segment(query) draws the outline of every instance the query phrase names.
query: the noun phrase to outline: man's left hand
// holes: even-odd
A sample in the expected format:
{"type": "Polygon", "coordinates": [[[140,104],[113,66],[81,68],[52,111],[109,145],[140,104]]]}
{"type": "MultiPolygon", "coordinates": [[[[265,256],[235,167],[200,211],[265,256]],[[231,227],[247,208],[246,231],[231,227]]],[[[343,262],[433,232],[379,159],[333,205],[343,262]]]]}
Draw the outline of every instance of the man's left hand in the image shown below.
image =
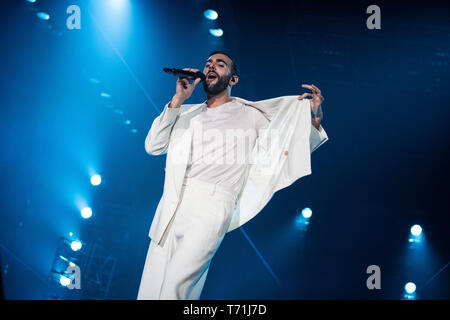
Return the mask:
{"type": "Polygon", "coordinates": [[[302,83],[302,87],[309,89],[313,92],[311,93],[307,92],[302,94],[298,98],[298,100],[301,100],[307,97],[311,97],[310,101],[310,105],[312,114],[312,123],[318,130],[322,116],[321,104],[324,100],[324,97],[323,97],[319,88],[312,84],[311,85],[303,84],[302,83]]]}

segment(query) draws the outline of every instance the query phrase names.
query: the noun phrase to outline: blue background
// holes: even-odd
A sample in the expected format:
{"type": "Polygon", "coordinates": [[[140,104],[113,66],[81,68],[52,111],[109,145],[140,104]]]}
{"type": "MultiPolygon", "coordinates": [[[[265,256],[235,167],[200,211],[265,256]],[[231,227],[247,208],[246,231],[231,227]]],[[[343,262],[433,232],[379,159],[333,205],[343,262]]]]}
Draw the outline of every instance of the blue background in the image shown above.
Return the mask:
{"type": "MultiPolygon", "coordinates": [[[[402,299],[404,283],[415,281],[420,299],[449,299],[449,269],[430,279],[449,262],[448,220],[449,214],[448,179],[449,174],[450,30],[447,3],[435,1],[377,2],[381,9],[381,30],[369,30],[366,25],[368,2],[302,1],[43,1],[32,4],[25,1],[1,1],[0,178],[0,245],[3,289],[5,299],[46,299],[52,288],[48,281],[59,238],[72,233],[87,243],[100,240],[105,253],[118,261],[105,299],[135,299],[149,242],[148,231],[163,187],[165,156],[148,156],[143,143],[153,120],[175,93],[175,78],[162,72],[162,67],[202,68],[210,52],[220,48],[233,54],[242,73],[231,94],[251,101],[306,92],[300,84],[316,84],[324,94],[322,125],[331,139],[312,154],[312,174],[276,193],[268,205],[243,228],[279,280],[278,284],[240,229],[228,234],[212,262],[201,299],[402,299]],[[81,30],[66,29],[66,7],[76,3],[81,8],[81,30]],[[366,267],[373,264],[380,266],[382,290],[366,289],[366,267]],[[419,249],[408,248],[409,227],[418,222],[424,228],[424,241],[419,249]],[[307,232],[298,230],[294,221],[303,207],[314,210],[307,232]],[[93,208],[93,218],[82,220],[78,207],[84,202],[93,208]],[[202,13],[207,7],[217,9],[220,19],[207,22],[202,13]],[[103,184],[93,188],[89,180],[92,173],[102,174],[103,184]],[[224,30],[223,38],[213,38],[207,30],[216,25],[224,30]],[[51,14],[46,22],[35,17],[39,10],[51,14]]],[[[200,85],[187,103],[200,103],[206,98],[200,85]]]]}

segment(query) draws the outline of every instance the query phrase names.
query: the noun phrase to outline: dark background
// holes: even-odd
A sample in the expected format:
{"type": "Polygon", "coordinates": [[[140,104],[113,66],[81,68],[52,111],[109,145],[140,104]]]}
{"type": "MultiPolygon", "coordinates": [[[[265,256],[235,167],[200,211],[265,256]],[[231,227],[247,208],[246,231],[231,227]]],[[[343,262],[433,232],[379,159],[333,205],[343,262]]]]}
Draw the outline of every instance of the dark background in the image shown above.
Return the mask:
{"type": "MultiPolygon", "coordinates": [[[[225,49],[235,56],[242,75],[232,94],[252,101],[306,92],[300,84],[316,84],[325,96],[323,126],[330,140],[312,154],[312,174],[277,192],[260,214],[242,227],[279,280],[278,284],[240,229],[228,234],[213,260],[201,299],[402,299],[405,282],[416,282],[418,299],[450,299],[448,268],[433,278],[449,261],[449,204],[448,181],[449,171],[450,43],[449,6],[443,1],[391,1],[387,2],[287,1],[59,1],[39,0],[32,4],[25,1],[1,1],[0,175],[1,179],[0,242],[3,286],[5,299],[46,299],[53,287],[48,280],[59,238],[72,233],[87,243],[101,241],[104,253],[117,261],[105,299],[135,299],[149,242],[148,231],[163,188],[165,156],[153,157],[145,153],[144,141],[152,122],[175,92],[175,79],[161,71],[162,67],[201,68],[212,50],[225,49]],[[75,3],[81,8],[81,30],[66,29],[66,7],[75,3]],[[373,263],[381,268],[381,290],[366,289],[366,268],[373,263]],[[367,7],[376,3],[381,9],[381,30],[370,30],[366,27],[367,7]],[[295,219],[303,207],[311,207],[313,214],[307,233],[296,228],[295,219]],[[418,222],[423,228],[424,240],[418,248],[409,248],[409,228],[418,222]],[[86,221],[79,215],[79,205],[84,201],[92,207],[94,216],[86,221]],[[206,8],[216,8],[220,18],[212,23],[202,16],[206,8]],[[104,182],[96,188],[88,181],[93,171],[101,174],[104,182]],[[225,31],[222,38],[212,38],[207,29],[217,25],[225,31]],[[35,17],[38,11],[49,12],[51,19],[46,22],[35,17]]],[[[200,85],[187,103],[200,103],[206,99],[200,85]]]]}

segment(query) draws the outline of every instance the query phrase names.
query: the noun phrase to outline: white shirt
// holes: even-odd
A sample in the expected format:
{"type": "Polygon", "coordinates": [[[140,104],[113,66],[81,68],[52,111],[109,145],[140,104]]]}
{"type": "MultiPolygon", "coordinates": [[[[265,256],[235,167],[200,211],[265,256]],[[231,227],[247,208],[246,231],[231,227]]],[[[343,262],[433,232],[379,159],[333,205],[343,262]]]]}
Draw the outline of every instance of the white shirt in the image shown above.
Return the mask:
{"type": "Polygon", "coordinates": [[[258,130],[263,129],[269,124],[269,120],[257,109],[233,99],[232,101],[210,109],[205,103],[202,108],[199,118],[194,127],[191,151],[191,157],[187,165],[186,172],[186,178],[193,178],[212,183],[216,183],[236,193],[239,192],[242,186],[248,164],[249,156],[258,136],[258,130]]]}

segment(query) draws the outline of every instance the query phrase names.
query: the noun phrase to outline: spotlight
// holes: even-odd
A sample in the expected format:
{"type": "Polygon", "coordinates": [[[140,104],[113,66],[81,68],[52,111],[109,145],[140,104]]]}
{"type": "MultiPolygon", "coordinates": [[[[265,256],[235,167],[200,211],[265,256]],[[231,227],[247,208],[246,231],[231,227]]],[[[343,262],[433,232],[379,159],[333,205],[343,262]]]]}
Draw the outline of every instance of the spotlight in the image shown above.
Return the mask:
{"type": "Polygon", "coordinates": [[[301,214],[298,215],[295,220],[297,229],[305,231],[307,230],[308,226],[310,223],[310,219],[312,215],[312,211],[310,208],[306,207],[303,210],[302,208],[301,214]]]}
{"type": "Polygon", "coordinates": [[[105,92],[101,92],[100,95],[105,98],[111,98],[111,95],[105,92]]]}
{"type": "Polygon", "coordinates": [[[422,228],[421,226],[416,224],[417,225],[413,225],[410,230],[409,242],[413,245],[413,247],[417,245],[422,242],[423,238],[422,228]]]}
{"type": "Polygon", "coordinates": [[[209,30],[210,34],[216,37],[221,37],[223,34],[223,30],[219,28],[217,29],[212,28],[210,29],[209,30]]]}
{"type": "Polygon", "coordinates": [[[81,241],[77,240],[75,240],[71,242],[70,246],[73,251],[77,251],[81,249],[82,248],[82,244],[81,241]]]}
{"type": "Polygon", "coordinates": [[[204,13],[205,18],[209,20],[216,20],[218,18],[218,14],[215,10],[209,9],[207,10],[205,10],[204,13]]]}
{"type": "Polygon", "coordinates": [[[416,285],[412,282],[408,282],[405,286],[405,291],[409,294],[413,294],[416,290],[416,285]]]}
{"type": "Polygon", "coordinates": [[[97,174],[96,174],[91,177],[91,184],[95,186],[96,186],[100,185],[102,180],[101,181],[101,176],[97,174]]]}
{"type": "Polygon", "coordinates": [[[309,208],[304,208],[302,211],[302,216],[307,219],[309,219],[312,215],[312,210],[309,208]]]}
{"type": "Polygon", "coordinates": [[[44,20],[48,20],[50,19],[50,15],[48,13],[42,12],[38,12],[37,15],[38,18],[44,20]]]}
{"type": "Polygon", "coordinates": [[[62,275],[61,274],[60,280],[60,284],[63,286],[67,286],[71,283],[71,279],[66,276],[62,275]]]}
{"type": "Polygon", "coordinates": [[[81,211],[81,216],[85,219],[87,219],[91,217],[92,216],[92,212],[91,208],[87,207],[84,207],[81,211]]]}
{"type": "Polygon", "coordinates": [[[34,3],[37,1],[35,0],[25,0],[30,3],[34,3]]]}
{"type": "Polygon", "coordinates": [[[421,235],[422,231],[422,230],[421,226],[416,224],[417,225],[412,226],[410,232],[411,230],[411,234],[417,237],[421,235]]]}
{"type": "Polygon", "coordinates": [[[117,9],[118,10],[122,8],[123,8],[123,6],[127,4],[128,0],[112,0],[114,1],[110,1],[110,5],[113,9],[117,9]]]}

